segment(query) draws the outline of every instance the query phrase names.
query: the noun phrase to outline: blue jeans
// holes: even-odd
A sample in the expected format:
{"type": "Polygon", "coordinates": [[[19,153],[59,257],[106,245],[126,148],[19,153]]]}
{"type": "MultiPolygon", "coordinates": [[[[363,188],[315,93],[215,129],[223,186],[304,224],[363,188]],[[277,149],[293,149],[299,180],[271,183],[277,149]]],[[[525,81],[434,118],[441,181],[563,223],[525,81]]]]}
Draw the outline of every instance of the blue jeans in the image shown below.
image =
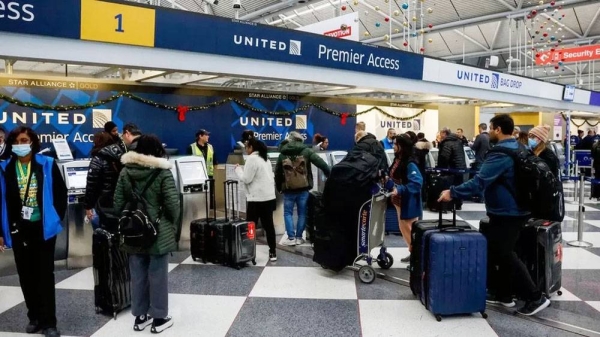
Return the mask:
{"type": "Polygon", "coordinates": [[[302,238],[306,225],[306,221],[307,203],[309,195],[308,190],[303,192],[295,193],[284,193],[284,218],[286,229],[287,234],[289,238],[302,238]],[[296,231],[294,231],[293,216],[294,206],[297,205],[298,221],[296,231]]]}

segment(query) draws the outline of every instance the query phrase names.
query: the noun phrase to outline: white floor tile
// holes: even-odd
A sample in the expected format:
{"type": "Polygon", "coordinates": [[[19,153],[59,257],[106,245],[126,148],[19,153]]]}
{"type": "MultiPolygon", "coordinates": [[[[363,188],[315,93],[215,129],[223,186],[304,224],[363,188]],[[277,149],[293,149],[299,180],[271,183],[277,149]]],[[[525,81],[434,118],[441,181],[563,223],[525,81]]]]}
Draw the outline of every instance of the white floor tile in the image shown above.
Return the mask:
{"type": "Polygon", "coordinates": [[[473,211],[484,212],[486,211],[485,204],[483,203],[463,203],[462,207],[462,211],[473,211]]]}
{"type": "MultiPolygon", "coordinates": [[[[423,211],[423,220],[432,220],[439,219],[439,213],[435,212],[425,211],[423,211]]],[[[450,212],[447,213],[442,215],[442,218],[445,219],[452,219],[452,213],[450,212]]],[[[457,216],[456,218],[457,220],[461,220],[463,219],[459,216],[457,216]]]]}
{"type": "Polygon", "coordinates": [[[563,257],[562,268],[565,269],[600,269],[600,257],[582,248],[571,248],[565,245],[563,251],[563,257]]]}
{"type": "MultiPolygon", "coordinates": [[[[269,253],[269,249],[267,245],[256,245],[256,263],[257,261],[256,267],[262,267],[267,266],[269,253]]],[[[200,260],[194,261],[191,256],[185,260],[180,264],[190,264],[203,266],[204,265],[216,265],[209,262],[205,264],[200,260]]],[[[250,261],[246,266],[254,266],[250,261]]]]}
{"type": "MultiPolygon", "coordinates": [[[[584,232],[583,235],[583,240],[587,242],[591,243],[596,247],[600,247],[600,232],[584,232]]],[[[568,242],[569,241],[577,240],[578,233],[574,232],[562,232],[563,240],[568,242]]]]}
{"type": "MultiPolygon", "coordinates": [[[[399,261],[408,256],[409,252],[407,247],[388,247],[387,252],[391,254],[394,260],[393,264],[391,269],[405,269],[409,265],[399,261]]],[[[374,259],[379,255],[380,249],[379,247],[372,249],[371,254],[374,259]]],[[[374,260],[372,266],[376,269],[381,269],[377,263],[374,260]]],[[[358,264],[365,265],[367,264],[365,260],[357,262],[358,264]]]]}
{"type": "Polygon", "coordinates": [[[168,265],[168,272],[170,272],[178,266],[180,264],[176,264],[170,263],[168,265]]]}
{"type": "Polygon", "coordinates": [[[0,313],[1,313],[15,306],[24,301],[24,298],[20,287],[0,286],[0,313]]]}
{"type": "Polygon", "coordinates": [[[63,289],[86,290],[94,290],[95,281],[94,280],[93,268],[89,267],[66,279],[57,284],[56,287],[58,289],[63,289]]]}
{"type": "Polygon", "coordinates": [[[266,267],[249,295],[255,297],[290,298],[325,299],[357,299],[354,272],[347,270],[337,273],[318,267],[266,267]]]}
{"type": "Polygon", "coordinates": [[[480,314],[474,314],[470,316],[450,317],[444,317],[441,322],[437,322],[433,314],[427,311],[421,303],[415,300],[407,301],[390,300],[386,301],[368,300],[360,300],[359,304],[361,320],[362,337],[387,336],[412,336],[427,337],[439,336],[484,337],[497,335],[487,322],[480,314]]]}
{"type": "MultiPolygon", "coordinates": [[[[174,325],[160,334],[161,337],[200,336],[208,336],[212,337],[225,336],[227,332],[245,301],[246,297],[215,296],[211,296],[176,294],[169,294],[169,314],[174,318],[174,325]]],[[[129,310],[120,313],[117,320],[111,320],[94,334],[93,337],[112,337],[116,336],[123,337],[137,337],[141,335],[151,335],[149,326],[144,332],[135,332],[132,327],[133,319],[129,310]]]]}
{"type": "Polygon", "coordinates": [[[600,312],[600,301],[587,301],[586,303],[588,304],[600,312]]]}
{"type": "Polygon", "coordinates": [[[576,221],[577,219],[567,216],[564,216],[563,222],[564,221],[576,221]]]}
{"type": "Polygon", "coordinates": [[[598,227],[600,228],[600,220],[585,220],[585,223],[589,224],[593,226],[598,227]]]}
{"type": "Polygon", "coordinates": [[[478,230],[479,230],[480,222],[480,220],[466,220],[466,222],[470,224],[470,225],[474,227],[478,230]]]}
{"type": "Polygon", "coordinates": [[[581,301],[581,299],[576,296],[575,295],[564,288],[561,288],[560,291],[562,291],[562,295],[554,294],[551,298],[552,301],[581,301]]]}

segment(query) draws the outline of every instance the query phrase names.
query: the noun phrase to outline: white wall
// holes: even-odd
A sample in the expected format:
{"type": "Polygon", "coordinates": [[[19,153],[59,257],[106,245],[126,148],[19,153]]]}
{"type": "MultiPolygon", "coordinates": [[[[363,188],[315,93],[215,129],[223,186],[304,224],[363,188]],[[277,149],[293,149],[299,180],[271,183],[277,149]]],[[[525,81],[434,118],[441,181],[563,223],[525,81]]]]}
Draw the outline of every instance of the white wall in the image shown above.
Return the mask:
{"type": "MultiPolygon", "coordinates": [[[[394,120],[377,111],[372,111],[366,114],[357,116],[357,122],[365,122],[366,126],[366,131],[376,135],[378,139],[382,139],[386,136],[388,128],[394,127],[398,133],[403,133],[409,131],[413,131],[416,133],[423,132],[428,140],[434,140],[438,129],[438,110],[428,110],[416,118],[406,121],[394,120]]],[[[378,106],[385,112],[397,117],[409,117],[417,114],[423,109],[398,108],[392,107],[378,106]]],[[[371,108],[373,106],[357,105],[357,113],[371,108]]]]}

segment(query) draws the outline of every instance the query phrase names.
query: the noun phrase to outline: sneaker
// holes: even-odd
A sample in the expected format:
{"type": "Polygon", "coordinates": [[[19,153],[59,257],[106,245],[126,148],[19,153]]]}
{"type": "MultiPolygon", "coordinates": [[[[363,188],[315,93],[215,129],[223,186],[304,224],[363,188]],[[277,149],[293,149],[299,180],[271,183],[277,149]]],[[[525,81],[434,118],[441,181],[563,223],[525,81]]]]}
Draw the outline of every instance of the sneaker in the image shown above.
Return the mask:
{"type": "Polygon", "coordinates": [[[526,302],[526,304],[521,308],[517,310],[517,313],[522,314],[520,315],[530,316],[534,315],[546,308],[550,305],[550,300],[546,298],[543,294],[539,300],[526,302]]]}
{"type": "Polygon", "coordinates": [[[38,321],[30,321],[27,326],[25,330],[27,334],[34,334],[40,331],[41,329],[41,328],[38,321]]]}
{"type": "Polygon", "coordinates": [[[410,263],[411,255],[410,255],[406,257],[401,259],[400,262],[403,263],[410,263]]]}
{"type": "Polygon", "coordinates": [[[56,328],[47,328],[46,330],[45,328],[43,332],[45,337],[59,337],[61,336],[59,332],[56,328]]]}
{"type": "Polygon", "coordinates": [[[277,257],[275,253],[269,253],[269,259],[272,263],[273,262],[277,261],[277,257]]]}
{"type": "Polygon", "coordinates": [[[306,241],[301,238],[297,238],[296,241],[296,245],[301,245],[305,243],[305,242],[306,241]]]}
{"type": "Polygon", "coordinates": [[[511,299],[501,299],[496,297],[496,296],[490,294],[486,294],[486,303],[489,304],[494,304],[501,305],[505,307],[510,308],[514,307],[517,304],[511,299]]]}
{"type": "Polygon", "coordinates": [[[295,246],[297,244],[295,239],[293,238],[289,238],[283,242],[282,245],[289,246],[295,246]]]}
{"type": "Polygon", "coordinates": [[[134,325],[134,331],[142,331],[147,327],[151,325],[152,325],[153,321],[152,317],[149,315],[142,315],[136,317],[134,325]]]}
{"type": "Polygon", "coordinates": [[[160,333],[169,328],[173,326],[174,322],[172,317],[170,316],[165,317],[167,318],[161,319],[154,319],[152,325],[151,332],[154,333],[160,333]]]}

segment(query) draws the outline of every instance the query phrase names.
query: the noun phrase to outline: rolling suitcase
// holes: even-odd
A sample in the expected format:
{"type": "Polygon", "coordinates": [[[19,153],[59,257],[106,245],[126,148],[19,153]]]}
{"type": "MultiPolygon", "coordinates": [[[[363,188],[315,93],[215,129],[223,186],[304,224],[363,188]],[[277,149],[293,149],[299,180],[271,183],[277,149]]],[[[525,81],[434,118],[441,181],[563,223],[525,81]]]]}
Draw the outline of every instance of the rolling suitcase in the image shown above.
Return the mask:
{"type": "Polygon", "coordinates": [[[439,211],[441,206],[441,211],[447,211],[447,207],[443,207],[447,204],[442,203],[438,203],[437,201],[442,191],[449,189],[452,184],[453,180],[453,176],[443,175],[439,173],[435,172],[430,172],[428,177],[427,198],[426,206],[430,211],[435,212],[439,211]]]}
{"type": "Polygon", "coordinates": [[[109,313],[116,319],[117,313],[130,306],[131,302],[130,280],[131,280],[127,254],[119,250],[118,243],[118,238],[114,235],[103,229],[99,228],[94,231],[92,246],[93,254],[94,290],[96,313],[104,312],[109,313]]]}
{"type": "Polygon", "coordinates": [[[440,228],[455,227],[471,230],[476,230],[465,221],[456,221],[456,213],[453,209],[453,220],[442,219],[443,208],[447,208],[438,205],[439,219],[435,220],[418,220],[413,224],[411,234],[411,241],[412,249],[410,257],[411,257],[409,269],[410,273],[410,286],[414,295],[421,296],[423,267],[422,251],[423,237],[427,231],[436,230],[440,228]]]}
{"type": "Polygon", "coordinates": [[[247,263],[251,261],[256,266],[256,234],[254,222],[244,220],[239,218],[239,206],[238,181],[231,180],[224,183],[230,186],[231,196],[229,199],[225,193],[227,204],[227,198],[231,201],[232,216],[230,220],[226,215],[225,219],[226,223],[224,227],[227,234],[227,243],[225,249],[225,255],[227,256],[228,264],[234,268],[239,269],[247,263]],[[238,208],[237,215],[235,205],[237,199],[238,208]]]}
{"type": "Polygon", "coordinates": [[[209,246],[211,233],[210,226],[212,224],[216,221],[216,209],[213,208],[213,217],[208,216],[210,215],[209,199],[210,195],[207,186],[212,179],[208,179],[205,184],[206,218],[193,220],[190,225],[190,247],[192,259],[195,261],[199,259],[204,263],[214,260],[209,246]]]}
{"type": "Polygon", "coordinates": [[[394,234],[401,234],[399,227],[397,211],[395,207],[393,205],[389,205],[386,209],[385,216],[385,231],[386,235],[391,233],[394,234]]]}
{"type": "Polygon", "coordinates": [[[308,200],[307,204],[306,223],[307,239],[313,242],[315,234],[315,229],[318,225],[318,223],[324,216],[324,207],[322,199],[322,193],[317,191],[310,191],[308,200]]]}

